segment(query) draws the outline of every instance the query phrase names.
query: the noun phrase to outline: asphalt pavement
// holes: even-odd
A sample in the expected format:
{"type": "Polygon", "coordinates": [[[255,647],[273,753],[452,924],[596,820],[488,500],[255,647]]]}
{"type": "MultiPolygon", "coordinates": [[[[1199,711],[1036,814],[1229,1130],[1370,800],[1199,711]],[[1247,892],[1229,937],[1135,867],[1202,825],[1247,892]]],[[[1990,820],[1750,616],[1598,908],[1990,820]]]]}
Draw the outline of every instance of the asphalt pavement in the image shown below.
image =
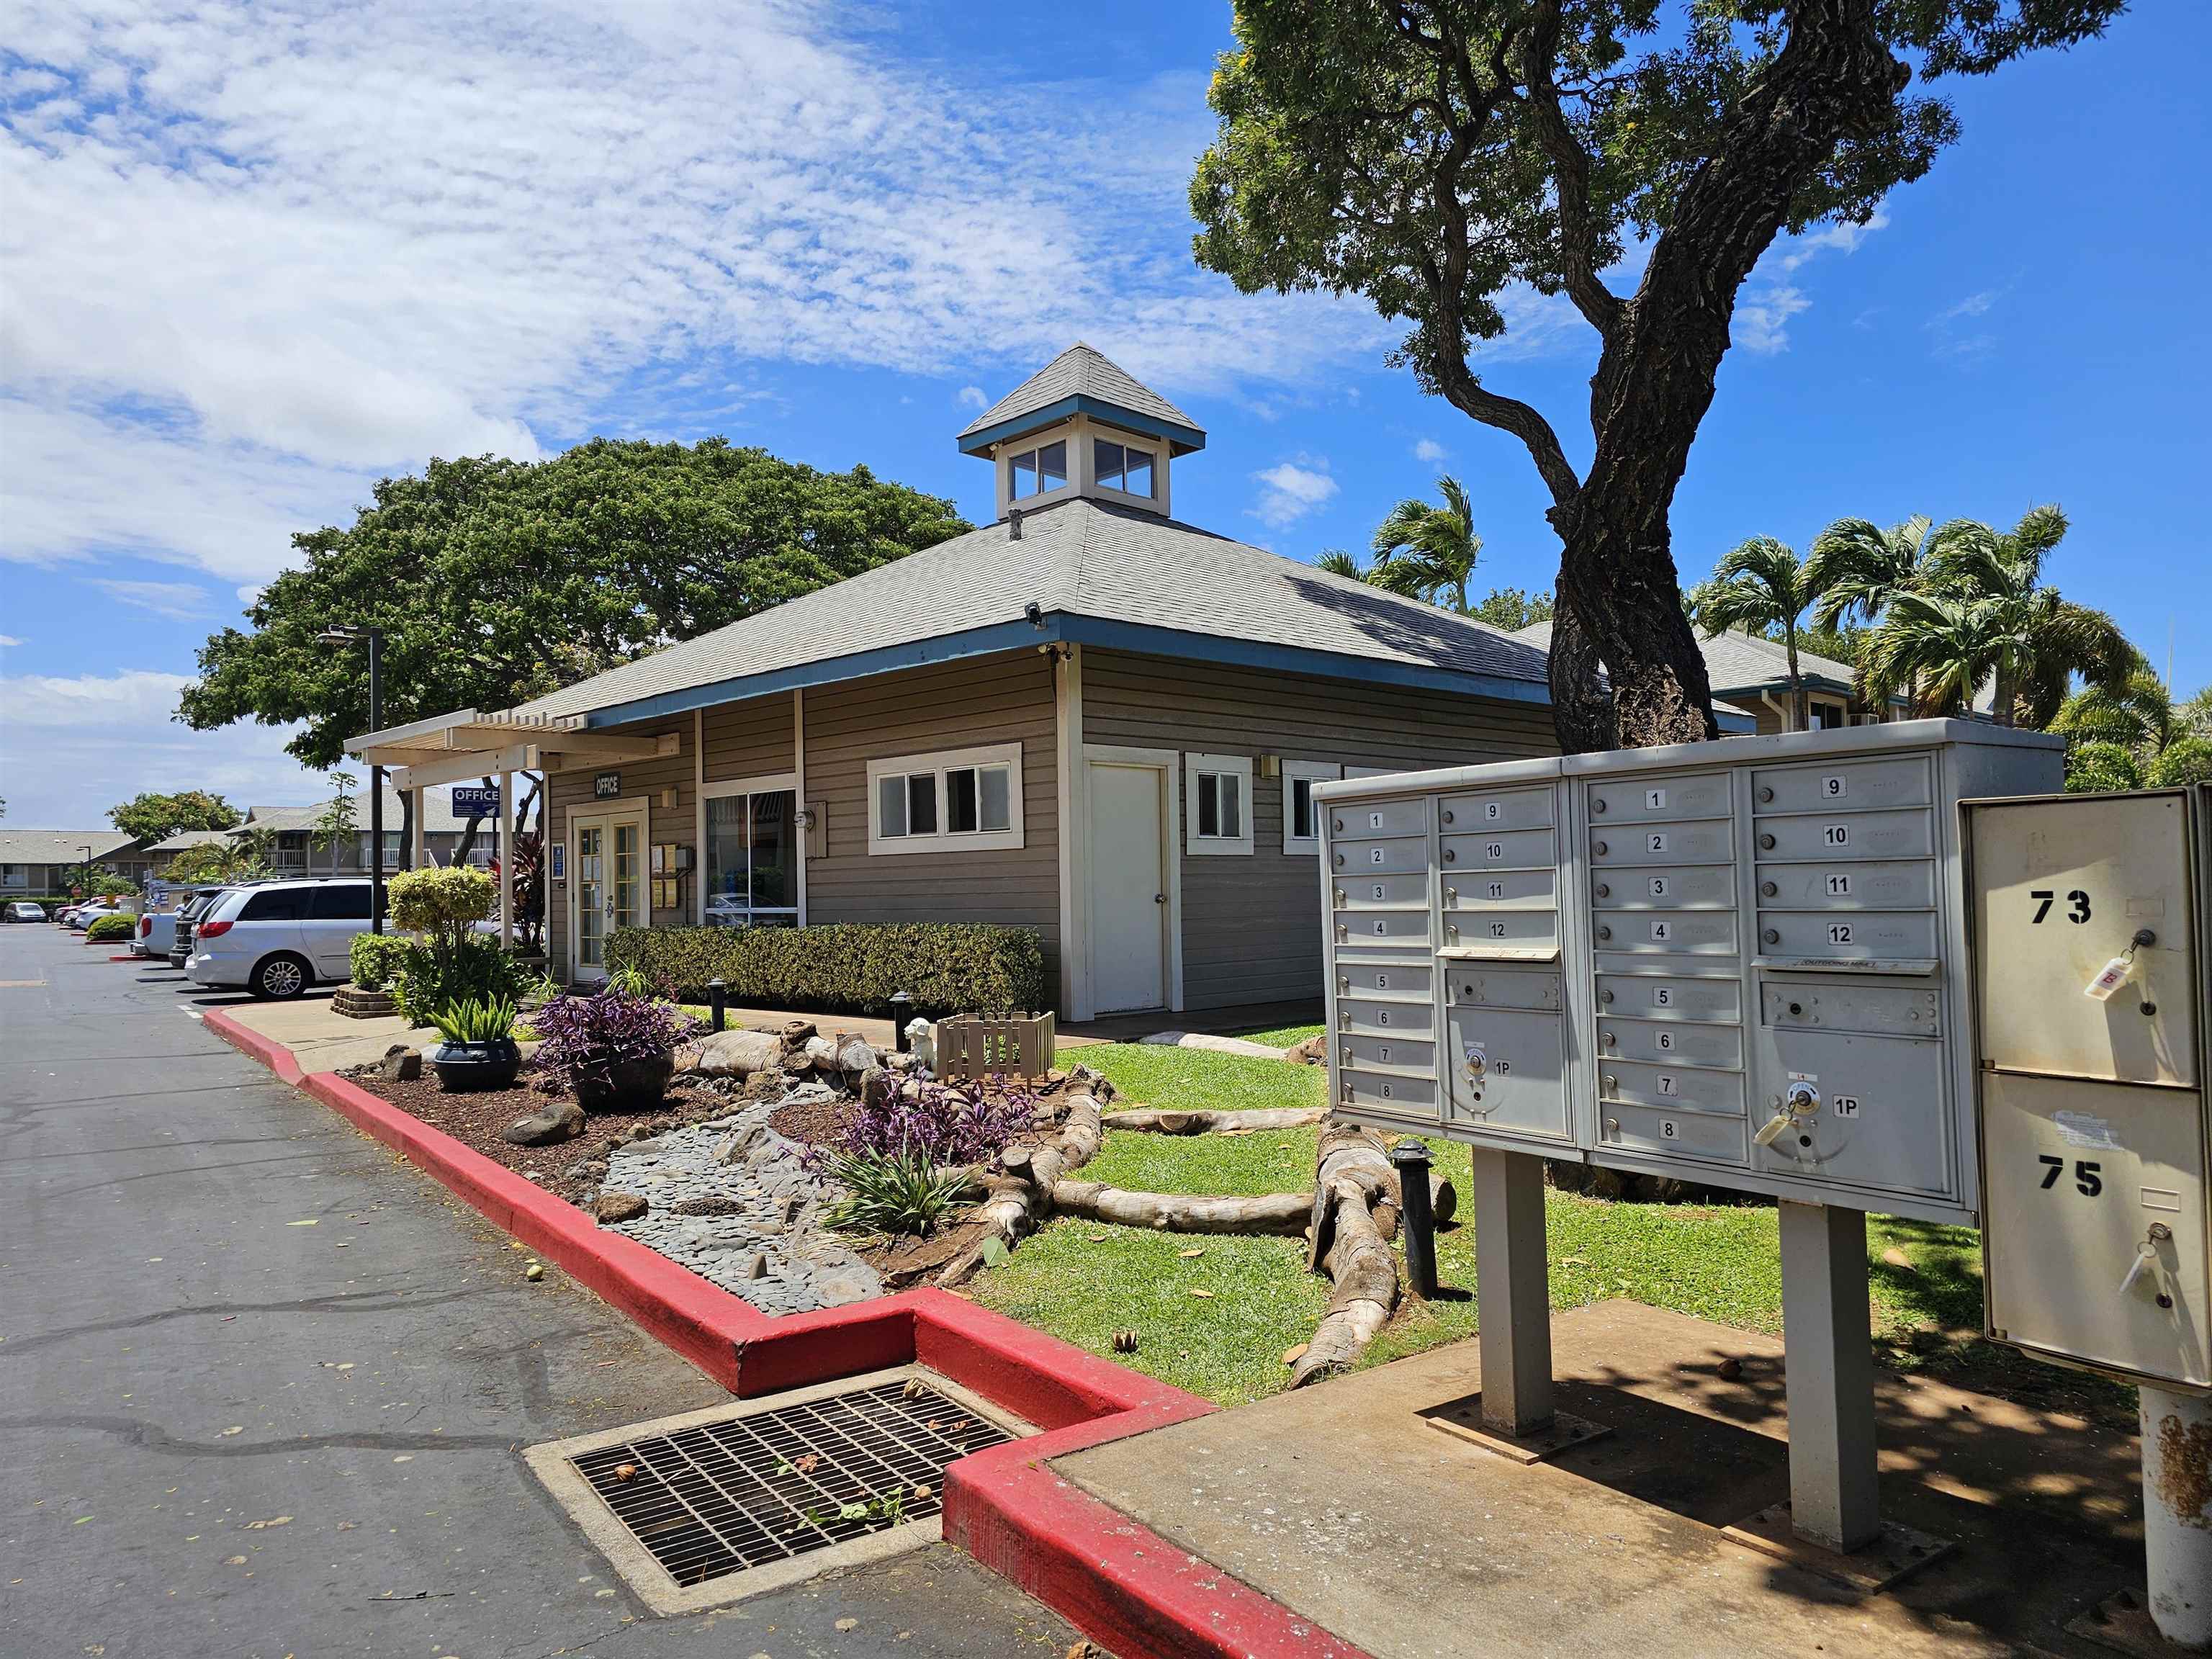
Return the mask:
{"type": "Polygon", "coordinates": [[[522,1447],[719,1403],[726,1394],[557,1272],[530,1284],[520,1250],[437,1186],[226,1045],[192,1016],[236,1000],[198,994],[167,969],[116,963],[51,926],[0,926],[0,1652],[13,1659],[308,1659],[354,1655],[463,1659],[706,1655],[782,1659],[1063,1655],[1077,1637],[1063,1621],[959,1553],[942,1546],[709,1613],[656,1620],[635,1599],[525,1467],[522,1447]]]}

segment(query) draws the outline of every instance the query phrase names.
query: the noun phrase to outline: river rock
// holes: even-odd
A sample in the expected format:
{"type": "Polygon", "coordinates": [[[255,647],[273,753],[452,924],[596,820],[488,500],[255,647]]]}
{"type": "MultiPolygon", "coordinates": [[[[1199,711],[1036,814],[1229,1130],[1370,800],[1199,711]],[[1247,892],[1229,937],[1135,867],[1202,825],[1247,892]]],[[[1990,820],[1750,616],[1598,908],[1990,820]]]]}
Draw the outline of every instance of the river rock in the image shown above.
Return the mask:
{"type": "Polygon", "coordinates": [[[583,1133],[586,1116],[582,1108],[571,1099],[552,1103],[538,1114],[519,1120],[503,1130],[503,1138],[511,1143],[532,1147],[568,1140],[583,1133]]]}
{"type": "Polygon", "coordinates": [[[419,1051],[405,1044],[395,1044],[388,1048],[378,1067],[379,1076],[385,1081],[413,1081],[418,1079],[422,1074],[422,1057],[419,1051]]]}
{"type": "Polygon", "coordinates": [[[857,1077],[879,1066],[878,1057],[872,1046],[859,1036],[843,1036],[838,1040],[836,1056],[837,1068],[849,1076],[857,1077]]]}
{"type": "Polygon", "coordinates": [[[836,1044],[830,1040],[817,1036],[805,1039],[798,1057],[800,1066],[810,1066],[820,1072],[834,1072],[838,1068],[836,1044]]]}
{"type": "Polygon", "coordinates": [[[696,1069],[703,1076],[748,1078],[759,1072],[780,1066],[784,1058],[784,1043],[776,1034],[738,1030],[720,1032],[706,1038],[699,1046],[696,1069]]]}
{"type": "Polygon", "coordinates": [[[881,1066],[864,1071],[859,1079],[858,1093],[863,1108],[879,1108],[888,1105],[896,1093],[896,1081],[892,1073],[881,1066]]]}
{"type": "Polygon", "coordinates": [[[648,1200],[643,1195],[624,1192],[607,1192],[601,1194],[593,1207],[593,1215],[603,1224],[615,1224],[635,1219],[647,1213],[650,1207],[648,1200]]]}

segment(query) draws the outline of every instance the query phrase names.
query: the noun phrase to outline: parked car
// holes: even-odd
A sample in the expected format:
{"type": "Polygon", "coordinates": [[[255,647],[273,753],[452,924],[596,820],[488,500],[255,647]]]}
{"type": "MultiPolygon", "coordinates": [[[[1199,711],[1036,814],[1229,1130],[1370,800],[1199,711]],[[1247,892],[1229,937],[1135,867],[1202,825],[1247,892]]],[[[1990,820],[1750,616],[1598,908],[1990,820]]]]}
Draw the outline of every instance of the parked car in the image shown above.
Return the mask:
{"type": "Polygon", "coordinates": [[[131,946],[133,954],[166,961],[173,940],[177,915],[173,910],[143,914],[131,946]]]}
{"type": "Polygon", "coordinates": [[[118,913],[120,907],[109,900],[95,900],[76,906],[64,913],[64,925],[75,931],[84,931],[94,921],[104,916],[118,913]]]}
{"type": "Polygon", "coordinates": [[[11,922],[43,922],[48,919],[45,908],[35,902],[18,901],[9,903],[6,911],[6,920],[11,922]]]}
{"type": "Polygon", "coordinates": [[[181,970],[187,967],[191,951],[193,926],[229,888],[212,887],[196,892],[179,910],[169,956],[170,966],[181,970]]]}
{"type": "Polygon", "coordinates": [[[244,988],[264,999],[283,1000],[296,997],[313,983],[343,980],[350,972],[349,951],[353,938],[369,931],[371,885],[368,878],[278,880],[225,890],[194,923],[187,975],[201,986],[244,988]]]}

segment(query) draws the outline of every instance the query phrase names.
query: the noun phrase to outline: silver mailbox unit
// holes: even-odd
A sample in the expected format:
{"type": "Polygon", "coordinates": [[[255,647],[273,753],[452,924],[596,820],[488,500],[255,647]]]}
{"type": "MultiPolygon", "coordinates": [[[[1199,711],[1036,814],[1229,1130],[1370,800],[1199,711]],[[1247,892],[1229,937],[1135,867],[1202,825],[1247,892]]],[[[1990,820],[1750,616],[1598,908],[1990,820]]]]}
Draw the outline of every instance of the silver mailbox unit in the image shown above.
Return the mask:
{"type": "Polygon", "coordinates": [[[1333,1100],[1348,1114],[1504,1150],[1591,1162],[1820,1204],[1971,1224],[1979,1208],[1958,800],[2054,790],[2061,778],[2059,739],[1978,723],[1928,720],[1362,779],[1321,785],[1333,1100]]]}

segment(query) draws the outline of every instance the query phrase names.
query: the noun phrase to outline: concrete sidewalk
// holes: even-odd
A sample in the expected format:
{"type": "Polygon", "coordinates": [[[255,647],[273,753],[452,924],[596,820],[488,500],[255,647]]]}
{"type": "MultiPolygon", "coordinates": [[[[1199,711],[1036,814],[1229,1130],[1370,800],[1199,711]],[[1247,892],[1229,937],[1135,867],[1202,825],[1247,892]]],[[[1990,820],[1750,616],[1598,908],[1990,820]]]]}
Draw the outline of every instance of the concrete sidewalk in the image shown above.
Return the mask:
{"type": "Polygon", "coordinates": [[[1559,1406],[1614,1430],[1546,1465],[1526,1467],[1437,1431],[1418,1414],[1480,1388],[1477,1345],[1471,1341],[1054,1461],[1054,1470],[1136,1521],[1380,1659],[1504,1653],[1612,1659],[1711,1655],[1864,1655],[1898,1659],[2020,1652],[2085,1656],[2106,1651],[2065,1633],[2066,1621],[2143,1574],[2135,1438],[1917,1377],[1878,1372],[1884,1514],[1960,1547],[1885,1594],[1866,1598],[1725,1539],[1718,1528],[1788,1496],[1780,1341],[1619,1300],[1558,1315],[1553,1322],[1559,1406]],[[1718,1375],[1729,1358],[1743,1368],[1733,1382],[1718,1375]]]}

